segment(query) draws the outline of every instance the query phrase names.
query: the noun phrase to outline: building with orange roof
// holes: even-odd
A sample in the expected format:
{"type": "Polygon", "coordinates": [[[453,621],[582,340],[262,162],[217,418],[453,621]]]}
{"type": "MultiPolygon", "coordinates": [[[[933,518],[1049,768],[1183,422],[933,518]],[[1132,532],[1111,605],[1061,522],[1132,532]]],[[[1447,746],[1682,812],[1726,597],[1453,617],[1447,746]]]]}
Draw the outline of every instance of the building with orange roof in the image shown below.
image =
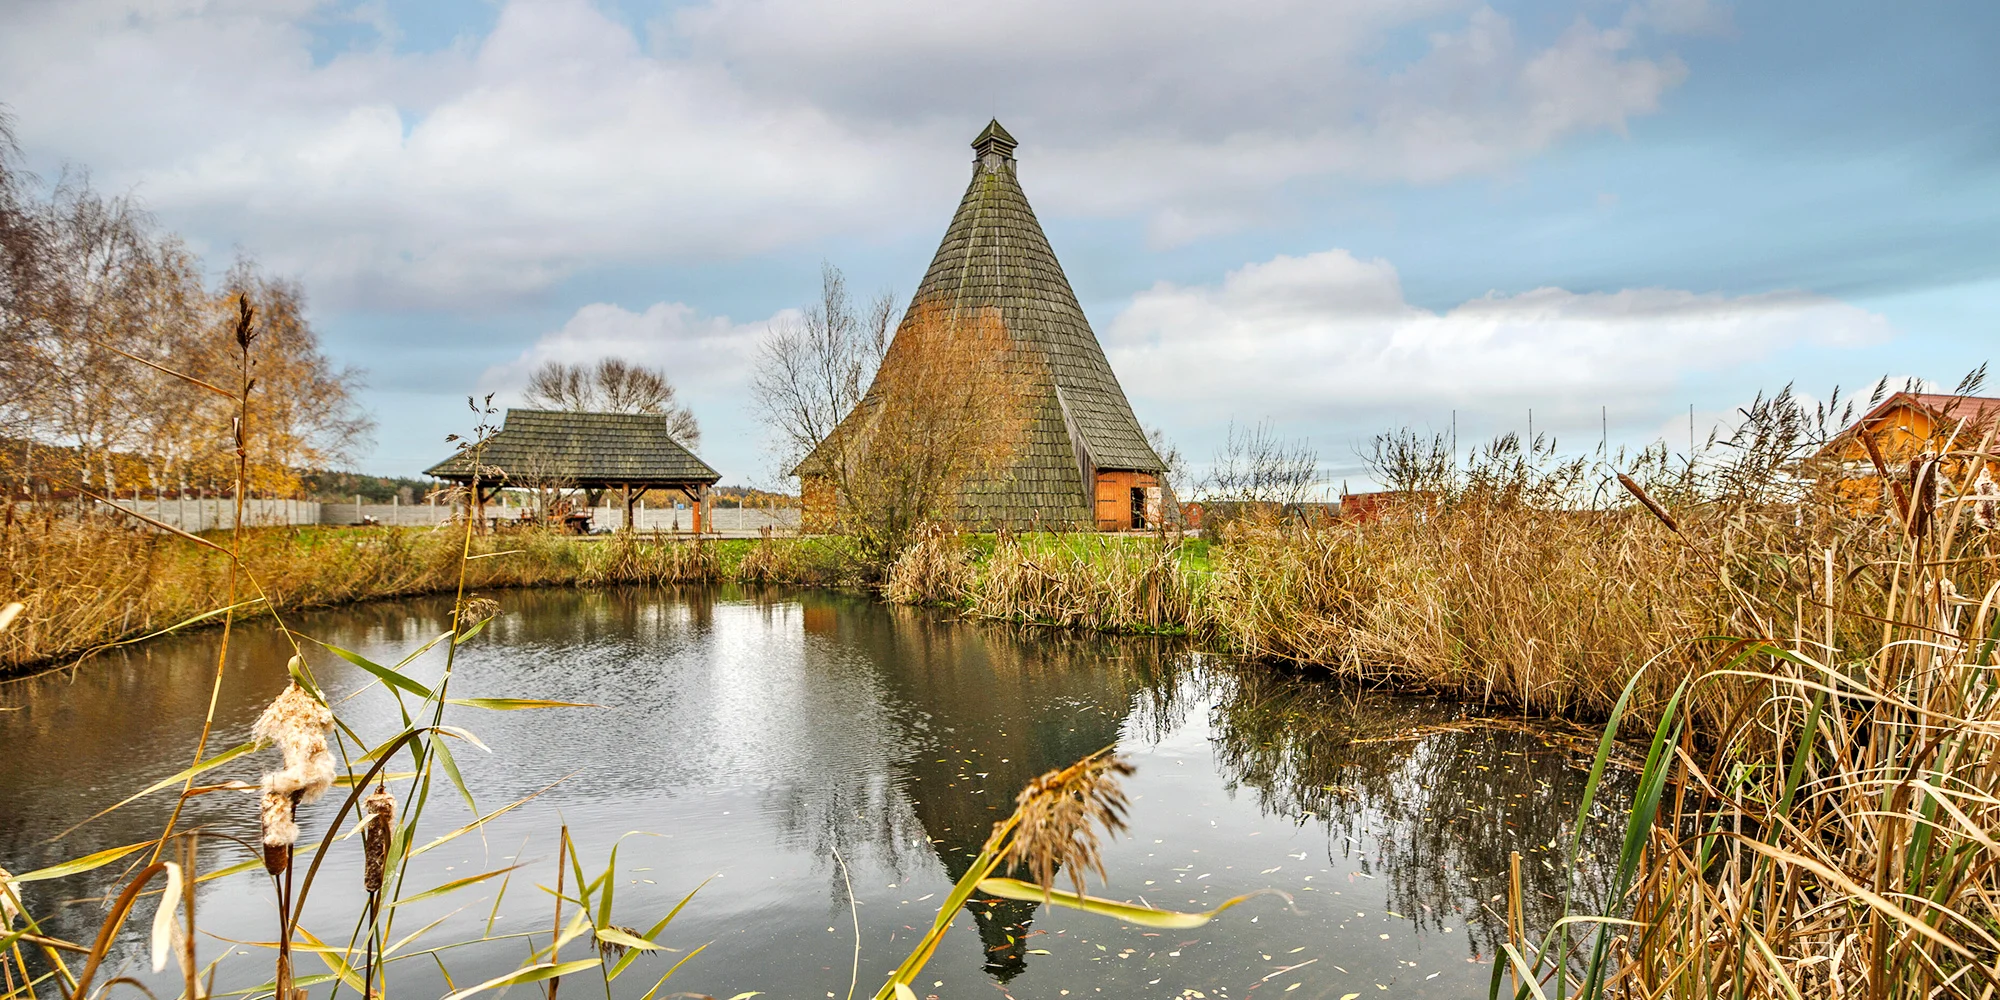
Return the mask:
{"type": "Polygon", "coordinates": [[[1892,481],[1909,481],[1915,464],[1928,456],[1945,456],[1938,469],[1943,479],[1956,480],[1960,465],[1949,453],[1975,450],[1992,437],[2000,440],[2000,397],[1904,392],[1892,393],[1818,451],[1817,459],[1837,462],[1845,474],[1838,491],[1865,509],[1876,509],[1885,496],[1882,473],[1886,471],[1892,481]]]}

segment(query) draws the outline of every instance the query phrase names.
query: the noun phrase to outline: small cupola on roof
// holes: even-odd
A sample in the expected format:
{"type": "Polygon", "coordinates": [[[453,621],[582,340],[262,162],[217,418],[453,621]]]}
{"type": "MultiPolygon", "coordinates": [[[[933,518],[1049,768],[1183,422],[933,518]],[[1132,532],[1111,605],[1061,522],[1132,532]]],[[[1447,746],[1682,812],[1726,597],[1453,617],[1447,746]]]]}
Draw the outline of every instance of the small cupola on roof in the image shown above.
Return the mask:
{"type": "Polygon", "coordinates": [[[979,164],[986,172],[997,172],[1004,165],[1011,165],[1017,142],[994,118],[972,143],[979,164]]]}

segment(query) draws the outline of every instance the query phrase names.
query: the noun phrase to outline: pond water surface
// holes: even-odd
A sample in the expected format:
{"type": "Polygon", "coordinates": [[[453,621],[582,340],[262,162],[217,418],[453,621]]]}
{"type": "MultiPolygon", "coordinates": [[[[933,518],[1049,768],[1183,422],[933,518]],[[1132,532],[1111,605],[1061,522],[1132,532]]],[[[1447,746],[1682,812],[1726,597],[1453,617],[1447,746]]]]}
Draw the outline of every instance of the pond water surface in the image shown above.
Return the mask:
{"type": "MultiPolygon", "coordinates": [[[[399,954],[492,936],[393,966],[391,996],[434,996],[510,971],[548,938],[559,829],[566,823],[593,879],[618,844],[613,923],[645,930],[697,885],[703,886],[660,939],[673,950],[641,957],[610,993],[637,998],[691,948],[707,945],[661,989],[727,997],[755,991],[774,998],[848,997],[860,924],[859,996],[868,996],[902,957],[1019,789],[1037,775],[1113,743],[1132,758],[1130,831],[1105,852],[1110,884],[1092,892],[1179,909],[1206,909],[1237,893],[1274,888],[1196,930],[1153,931],[1062,909],[990,901],[969,906],[919,981],[919,997],[1485,997],[1502,928],[1509,851],[1523,851],[1531,919],[1545,927],[1570,880],[1562,863],[1587,760],[1573,741],[1476,719],[1453,705],[1368,692],[1198,654],[1179,642],[1028,632],[827,593],[613,589],[502,592],[503,614],[461,650],[452,694],[588,702],[602,707],[499,712],[454,706],[450,717],[491,749],[458,743],[455,756],[480,814],[535,797],[414,860],[406,894],[519,863],[521,869],[397,910],[394,938],[443,919],[399,954]]],[[[187,764],[207,704],[218,632],[204,632],[97,659],[75,672],[0,684],[0,866],[17,873],[156,835],[172,805],[168,792],[140,800],[50,843],[48,838],[187,764]]],[[[200,888],[201,962],[222,956],[216,991],[247,990],[269,980],[275,909],[270,883],[259,870],[214,879],[200,888]]],[[[444,629],[448,601],[419,598],[299,616],[295,629],[391,663],[444,629]]],[[[289,648],[267,623],[237,629],[213,747],[234,746],[285,681],[289,648]]],[[[373,742],[402,728],[395,701],[362,670],[309,648],[311,665],[349,725],[373,742]]],[[[335,846],[312,892],[303,926],[327,942],[350,939],[362,901],[358,838],[335,846]]],[[[123,862],[87,875],[23,886],[54,935],[89,940],[123,862]]],[[[255,796],[220,792],[193,800],[184,821],[207,826],[202,866],[213,871],[249,857],[222,835],[256,839],[255,796]]],[[[179,979],[151,974],[143,956],[147,902],[125,931],[116,965],[172,997],[179,979]]],[[[418,843],[466,825],[475,815],[453,787],[439,783],[418,843]]],[[[253,780],[278,754],[265,750],[205,776],[253,780]]],[[[333,817],[332,797],[300,812],[313,843],[333,817]]],[[[599,995],[602,981],[570,977],[562,996],[599,995]]],[[[443,667],[436,651],[409,668],[428,684],[443,667]]],[[[1575,891],[1593,906],[1597,869],[1585,865],[1575,891]]],[[[1607,810],[1591,822],[1593,843],[1617,820],[1607,810]]],[[[326,971],[302,954],[300,975],[326,971]]]]}

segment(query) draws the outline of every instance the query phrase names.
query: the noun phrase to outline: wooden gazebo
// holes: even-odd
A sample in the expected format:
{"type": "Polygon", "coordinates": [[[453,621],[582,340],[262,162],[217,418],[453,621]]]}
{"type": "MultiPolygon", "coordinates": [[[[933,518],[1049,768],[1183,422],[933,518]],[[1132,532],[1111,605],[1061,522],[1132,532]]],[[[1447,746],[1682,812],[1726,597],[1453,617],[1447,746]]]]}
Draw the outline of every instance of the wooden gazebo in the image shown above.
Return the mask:
{"type": "Polygon", "coordinates": [[[479,488],[468,498],[471,516],[479,518],[487,501],[505,487],[541,487],[553,484],[594,494],[617,490],[622,498],[627,529],[633,526],[634,499],[648,490],[675,491],[687,496],[694,511],[693,528],[697,534],[705,530],[708,490],[721,478],[717,472],[686,449],[668,433],[667,419],[662,415],[508,409],[502,428],[480,447],[476,479],[470,451],[462,452],[425,470],[428,476],[479,488]]]}

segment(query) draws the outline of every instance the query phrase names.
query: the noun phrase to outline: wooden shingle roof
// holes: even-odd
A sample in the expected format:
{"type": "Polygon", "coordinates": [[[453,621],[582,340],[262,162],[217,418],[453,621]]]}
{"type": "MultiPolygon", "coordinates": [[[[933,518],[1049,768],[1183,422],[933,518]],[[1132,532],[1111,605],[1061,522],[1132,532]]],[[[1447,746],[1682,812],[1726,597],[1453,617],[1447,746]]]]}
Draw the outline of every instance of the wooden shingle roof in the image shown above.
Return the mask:
{"type": "Polygon", "coordinates": [[[1007,330],[1015,338],[1040,348],[1055,378],[1065,415],[1076,425],[1091,462],[1096,468],[1160,472],[1164,467],[1151,448],[1018,181],[1012,139],[995,120],[973,145],[979,156],[971,183],[912,302],[943,302],[966,313],[988,306],[998,307],[1007,330]]]}
{"type": "MultiPolygon", "coordinates": [[[[498,475],[509,481],[566,480],[580,486],[597,484],[663,487],[716,483],[721,476],[669,435],[666,418],[662,415],[508,409],[502,429],[489,438],[481,452],[482,480],[498,475]]],[[[451,480],[470,480],[471,459],[462,453],[431,466],[426,475],[451,480]]]]}
{"type": "MultiPolygon", "coordinates": [[[[1085,477],[1100,470],[1165,471],[1134,414],[1017,179],[1013,137],[995,120],[972,142],[976,155],[972,179],[898,330],[909,327],[925,308],[942,308],[957,317],[996,308],[1008,334],[1048,376],[1036,379],[1045,390],[1031,405],[1025,440],[1016,443],[1012,468],[1004,478],[972,485],[966,498],[969,515],[980,521],[1094,523],[1094,486],[1085,477]]],[[[895,389],[879,379],[842,429],[854,427],[875,396],[895,389]]],[[[800,469],[810,469],[817,459],[810,455],[800,469]]]]}

